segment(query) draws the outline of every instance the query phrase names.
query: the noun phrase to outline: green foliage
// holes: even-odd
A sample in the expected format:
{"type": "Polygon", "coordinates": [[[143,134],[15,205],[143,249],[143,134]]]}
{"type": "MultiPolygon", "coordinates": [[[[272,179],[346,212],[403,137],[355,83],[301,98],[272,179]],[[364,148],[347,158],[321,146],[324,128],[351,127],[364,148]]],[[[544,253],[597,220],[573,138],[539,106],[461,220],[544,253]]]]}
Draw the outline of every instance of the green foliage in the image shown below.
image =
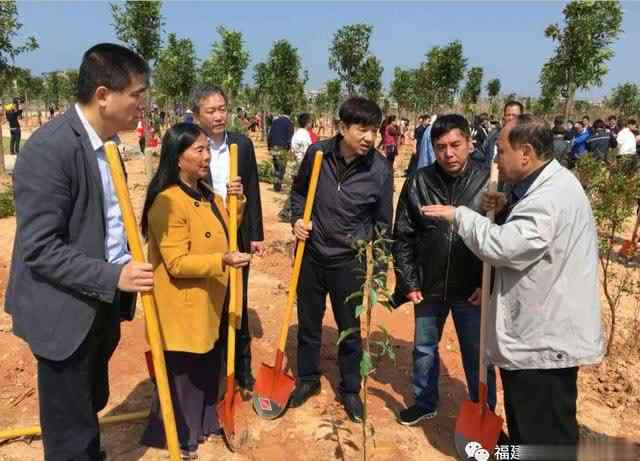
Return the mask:
{"type": "Polygon", "coordinates": [[[75,69],[71,69],[58,73],[59,95],[60,99],[65,100],[68,104],[72,104],[75,101],[77,93],[78,83],[78,71],[75,69]]]}
{"type": "Polygon", "coordinates": [[[362,65],[361,73],[360,94],[372,100],[377,102],[380,98],[382,90],[382,74],[384,69],[379,59],[372,55],[369,55],[362,65]]]}
{"type": "Polygon", "coordinates": [[[12,189],[4,192],[0,192],[0,218],[4,218],[16,215],[15,214],[15,208],[13,194],[12,189]]]}
{"type": "Polygon", "coordinates": [[[263,160],[257,163],[258,171],[259,182],[273,183],[274,177],[274,171],[272,162],[267,160],[263,160]]]}
{"type": "MultiPolygon", "coordinates": [[[[368,378],[375,370],[375,364],[373,359],[380,359],[387,357],[395,362],[395,351],[391,341],[391,337],[385,328],[381,326],[377,327],[382,335],[382,340],[371,342],[373,308],[379,305],[389,310],[393,309],[391,302],[392,293],[387,288],[387,271],[392,258],[389,251],[391,242],[380,229],[375,229],[374,239],[370,242],[364,240],[356,242],[357,258],[366,268],[362,274],[364,279],[360,290],[347,297],[345,302],[362,301],[356,307],[355,314],[359,319],[364,312],[365,323],[363,341],[363,354],[359,366],[360,374],[363,379],[363,406],[362,429],[363,438],[362,447],[363,459],[367,460],[368,408],[368,378]],[[371,351],[371,344],[377,346],[378,352],[371,351]]],[[[359,331],[359,326],[340,332],[338,344],[346,337],[359,331]]]]}
{"type": "Polygon", "coordinates": [[[254,79],[259,92],[264,92],[268,105],[274,110],[279,113],[291,114],[295,109],[306,105],[306,100],[304,94],[304,87],[308,78],[306,72],[301,75],[302,69],[301,62],[297,48],[293,47],[287,40],[277,40],[273,45],[266,62],[257,64],[254,69],[254,79]]]}
{"type": "Polygon", "coordinates": [[[345,84],[348,96],[351,96],[355,94],[356,87],[365,83],[364,78],[365,63],[369,57],[369,42],[373,27],[366,24],[353,24],[344,26],[335,33],[329,52],[329,68],[337,73],[345,84]]]}
{"type": "Polygon", "coordinates": [[[0,83],[5,83],[7,78],[13,75],[17,68],[13,64],[16,57],[24,53],[34,50],[38,48],[38,44],[36,40],[33,36],[28,37],[23,45],[16,45],[15,40],[22,25],[18,20],[18,12],[16,2],[12,0],[0,2],[0,83]]]}
{"type": "Polygon", "coordinates": [[[400,112],[421,109],[418,106],[416,82],[417,82],[417,73],[415,69],[403,69],[397,66],[394,70],[394,77],[390,87],[390,96],[394,99],[398,106],[400,112]]]}
{"type": "Polygon", "coordinates": [[[501,81],[497,78],[496,78],[489,80],[487,83],[486,88],[489,98],[494,98],[498,96],[500,92],[501,88],[501,81]]]}
{"type": "Polygon", "coordinates": [[[634,269],[626,264],[621,267],[614,267],[613,263],[616,259],[615,247],[624,230],[625,221],[633,216],[640,193],[640,176],[636,170],[630,166],[627,159],[618,159],[609,164],[604,163],[593,158],[589,155],[580,159],[577,165],[579,177],[590,200],[597,229],[599,241],[599,255],[602,277],[602,285],[610,316],[609,331],[606,354],[610,354],[616,331],[617,310],[621,303],[623,296],[633,294],[635,287],[632,274],[634,269]]]}
{"type": "Polygon", "coordinates": [[[607,63],[615,55],[611,46],[620,34],[623,14],[619,1],[574,0],[567,4],[563,10],[565,21],[564,28],[557,24],[551,24],[545,30],[545,36],[552,39],[556,44],[555,53],[542,67],[539,80],[544,98],[551,99],[561,94],[565,99],[565,119],[570,115],[577,88],[585,90],[593,86],[601,86],[603,77],[608,73],[607,63]]]}
{"type": "Polygon", "coordinates": [[[52,104],[57,107],[59,106],[62,94],[61,87],[62,86],[61,82],[60,71],[53,71],[46,74],[44,83],[45,85],[45,98],[47,104],[52,104]]]}
{"type": "Polygon", "coordinates": [[[154,82],[158,95],[164,97],[166,101],[171,101],[174,106],[178,103],[187,103],[196,82],[196,72],[197,60],[193,43],[190,39],[178,39],[175,33],[170,33],[167,38],[167,44],[159,53],[154,72],[154,82]]]}
{"type": "Polygon", "coordinates": [[[162,3],[158,0],[152,0],[142,1],[128,0],[123,4],[111,4],[112,16],[114,21],[113,25],[117,38],[139,54],[148,62],[157,58],[159,53],[161,42],[161,29],[164,24],[161,12],[162,3]]]}
{"type": "Polygon", "coordinates": [[[201,71],[202,79],[205,83],[209,83],[218,85],[224,88],[228,95],[232,100],[236,99],[239,93],[244,73],[249,63],[249,52],[244,48],[244,44],[241,32],[228,29],[223,26],[218,26],[217,31],[222,40],[214,43],[209,58],[203,62],[201,71]]]}
{"type": "Polygon", "coordinates": [[[44,79],[41,77],[32,75],[30,70],[21,68],[16,70],[15,79],[15,85],[17,96],[23,98],[28,103],[33,100],[41,100],[45,94],[44,79]]]}
{"type": "Polygon", "coordinates": [[[463,48],[461,42],[456,40],[443,47],[435,46],[428,51],[426,62],[421,65],[418,72],[416,89],[429,107],[431,112],[438,111],[444,107],[452,105],[454,98],[458,91],[460,83],[463,79],[467,64],[467,60],[463,55],[463,48]]]}
{"type": "Polygon", "coordinates": [[[640,86],[634,83],[628,82],[621,84],[614,88],[608,102],[610,106],[616,110],[621,116],[625,118],[637,113],[640,113],[640,86]]]}
{"type": "Polygon", "coordinates": [[[477,104],[479,98],[481,93],[482,88],[483,68],[481,67],[472,67],[467,74],[467,80],[466,84],[462,93],[462,102],[469,104],[477,104]]]}

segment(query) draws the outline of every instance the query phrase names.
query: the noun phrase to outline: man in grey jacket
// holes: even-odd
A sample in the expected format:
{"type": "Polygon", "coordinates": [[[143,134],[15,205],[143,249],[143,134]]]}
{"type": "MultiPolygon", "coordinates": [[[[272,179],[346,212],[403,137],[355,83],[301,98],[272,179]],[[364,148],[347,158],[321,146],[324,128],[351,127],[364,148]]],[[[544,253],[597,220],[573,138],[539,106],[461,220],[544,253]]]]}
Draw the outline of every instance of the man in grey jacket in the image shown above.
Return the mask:
{"type": "Polygon", "coordinates": [[[106,455],[101,449],[97,413],[105,407],[109,395],[108,362],[120,339],[120,317],[132,318],[136,292],[151,291],[153,284],[153,272],[150,264],[131,261],[121,213],[103,146],[121,131],[134,129],[142,112],[149,71],[147,64],[139,55],[119,45],[105,43],[94,46],[85,53],[79,71],[77,90],[77,104],[36,131],[26,143],[15,167],[14,184],[17,226],[9,282],[6,295],[6,310],[12,317],[14,333],[27,342],[37,361],[39,406],[45,461],[101,461],[106,455]]]}
{"type": "Polygon", "coordinates": [[[499,212],[495,223],[466,207],[432,206],[423,208],[424,216],[449,220],[467,246],[481,259],[496,267],[491,302],[487,313],[490,325],[487,340],[487,352],[489,361],[500,368],[510,442],[519,445],[555,445],[553,454],[564,459],[574,458],[578,437],[576,411],[578,366],[598,363],[603,357],[600,299],[597,265],[598,242],[591,206],[578,180],[553,158],[553,134],[548,124],[530,115],[521,115],[504,127],[498,140],[498,165],[503,180],[512,186],[507,196],[500,194],[485,197],[485,205],[499,212]]]}

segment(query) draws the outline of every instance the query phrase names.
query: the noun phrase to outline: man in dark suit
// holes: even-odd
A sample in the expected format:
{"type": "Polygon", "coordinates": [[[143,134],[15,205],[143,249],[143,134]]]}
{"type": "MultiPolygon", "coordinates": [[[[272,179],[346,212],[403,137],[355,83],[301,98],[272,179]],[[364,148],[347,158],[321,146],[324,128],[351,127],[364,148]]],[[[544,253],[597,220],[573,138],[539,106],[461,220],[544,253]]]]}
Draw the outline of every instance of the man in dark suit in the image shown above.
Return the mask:
{"type": "MultiPolygon", "coordinates": [[[[227,191],[226,187],[229,181],[229,146],[236,143],[238,147],[238,174],[242,179],[244,193],[247,198],[243,220],[240,226],[238,243],[240,251],[262,256],[264,252],[262,214],[257,166],[253,144],[249,138],[242,134],[230,132],[226,129],[227,117],[226,96],[221,88],[213,85],[206,85],[197,89],[193,98],[193,110],[196,120],[208,136],[211,157],[210,164],[211,181],[214,191],[226,200],[227,191]]],[[[236,350],[236,366],[235,375],[240,387],[252,392],[254,382],[251,367],[250,335],[248,321],[247,291],[249,272],[249,265],[243,271],[243,310],[241,328],[237,335],[236,350]]]]}
{"type": "Polygon", "coordinates": [[[6,297],[6,311],[12,316],[14,333],[28,343],[37,360],[40,419],[46,461],[101,460],[107,457],[101,448],[97,412],[104,408],[108,399],[108,362],[119,341],[121,313],[132,316],[135,299],[133,293],[152,290],[153,276],[151,264],[132,262],[128,251],[121,214],[102,143],[114,138],[119,131],[134,129],[142,111],[149,71],[146,62],[132,51],[115,44],[99,44],[85,52],[79,71],[76,105],[35,132],[25,145],[16,163],[14,182],[17,227],[9,282],[6,297]]]}

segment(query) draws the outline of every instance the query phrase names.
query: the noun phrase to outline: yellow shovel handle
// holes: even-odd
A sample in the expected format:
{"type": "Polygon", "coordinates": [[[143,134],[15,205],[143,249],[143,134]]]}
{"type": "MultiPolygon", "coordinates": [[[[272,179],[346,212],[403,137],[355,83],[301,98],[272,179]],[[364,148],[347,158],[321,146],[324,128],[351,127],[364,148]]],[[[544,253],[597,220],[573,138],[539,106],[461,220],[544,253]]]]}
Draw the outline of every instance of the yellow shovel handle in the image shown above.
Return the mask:
{"type": "MultiPolygon", "coordinates": [[[[239,295],[238,297],[239,279],[241,271],[236,268],[229,267],[229,302],[228,325],[227,364],[227,376],[233,375],[235,366],[235,331],[237,319],[239,295]]],[[[238,205],[237,196],[233,194],[229,196],[229,248],[231,252],[238,251],[238,245],[237,241],[238,231],[238,205]]],[[[230,144],[230,169],[229,176],[230,180],[234,178],[238,175],[238,149],[237,144],[230,144]]]]}
{"type": "MultiPolygon", "coordinates": [[[[147,333],[148,335],[156,378],[163,422],[171,461],[180,461],[180,453],[174,413],[169,387],[157,310],[152,291],[141,294],[147,333]]],[[[112,142],[107,142],[104,146],[106,157],[108,161],[115,190],[119,203],[130,250],[133,260],[137,262],[146,262],[135,216],[126,184],[122,162],[116,145],[112,142]]]]}
{"type": "MultiPolygon", "coordinates": [[[[298,240],[296,244],[296,248],[294,264],[292,275],[290,280],[287,304],[285,309],[283,322],[278,345],[278,349],[284,353],[292,310],[296,297],[297,287],[301,265],[305,248],[305,241],[298,240]]],[[[303,218],[304,225],[307,226],[311,220],[311,216],[323,157],[322,151],[318,150],[315,154],[308,191],[307,193],[303,218]]]]}

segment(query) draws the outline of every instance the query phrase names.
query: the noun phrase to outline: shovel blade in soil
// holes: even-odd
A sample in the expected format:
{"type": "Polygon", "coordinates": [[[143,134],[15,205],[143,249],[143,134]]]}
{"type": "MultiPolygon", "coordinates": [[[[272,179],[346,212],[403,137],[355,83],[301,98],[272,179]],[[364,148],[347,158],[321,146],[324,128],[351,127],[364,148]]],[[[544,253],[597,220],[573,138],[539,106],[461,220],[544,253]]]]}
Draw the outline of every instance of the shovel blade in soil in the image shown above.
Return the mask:
{"type": "Polygon", "coordinates": [[[295,387],[295,379],[281,368],[273,367],[263,363],[259,370],[254,388],[253,403],[253,407],[257,414],[266,419],[274,419],[280,416],[286,409],[290,397],[295,387]]]}
{"type": "Polygon", "coordinates": [[[226,393],[224,398],[217,406],[217,412],[220,423],[221,424],[225,441],[230,450],[234,451],[237,445],[235,423],[235,418],[236,410],[242,401],[241,393],[233,390],[226,393]]]}
{"type": "Polygon", "coordinates": [[[636,246],[635,242],[634,242],[630,240],[625,240],[622,245],[618,253],[622,256],[629,258],[634,256],[637,250],[637,246],[636,246]]]}
{"type": "Polygon", "coordinates": [[[467,400],[462,402],[455,429],[455,444],[456,450],[461,459],[465,460],[470,459],[474,459],[473,454],[475,450],[481,448],[487,451],[491,454],[494,450],[503,427],[503,419],[490,410],[484,403],[479,403],[467,400]]]}

